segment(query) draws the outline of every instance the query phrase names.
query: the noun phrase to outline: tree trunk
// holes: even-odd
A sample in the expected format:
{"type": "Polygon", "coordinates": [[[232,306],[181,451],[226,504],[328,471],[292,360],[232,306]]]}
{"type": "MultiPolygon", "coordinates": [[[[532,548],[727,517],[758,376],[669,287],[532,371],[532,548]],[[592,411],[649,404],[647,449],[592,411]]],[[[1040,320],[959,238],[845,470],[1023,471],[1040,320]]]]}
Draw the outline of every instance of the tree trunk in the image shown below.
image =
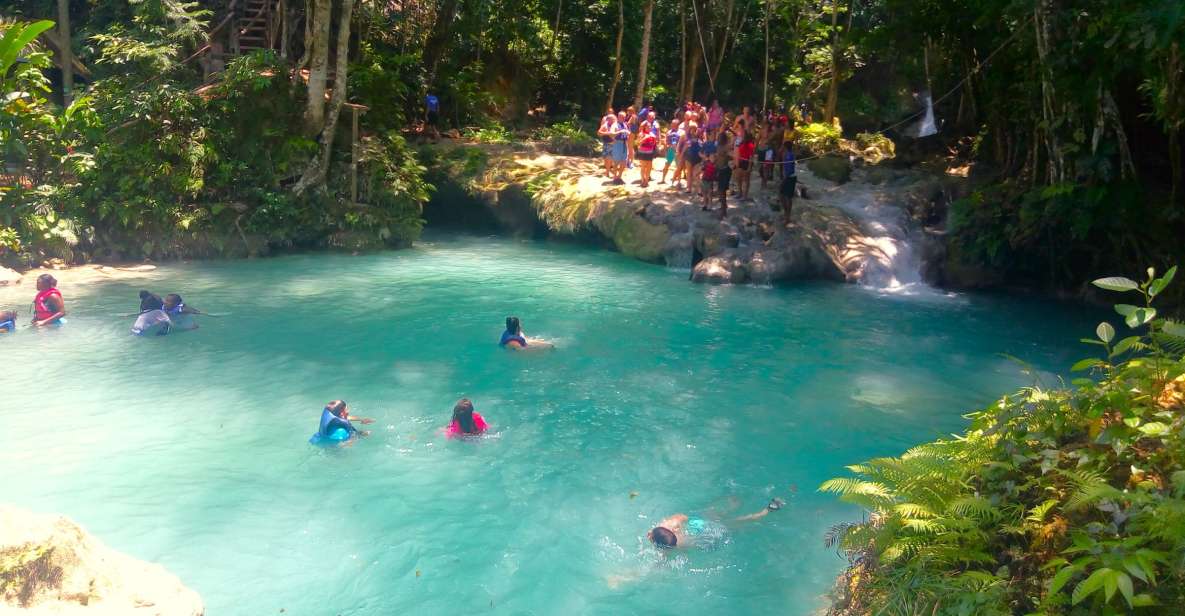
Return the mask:
{"type": "Polygon", "coordinates": [[[839,78],[839,36],[837,24],[840,0],[833,0],[833,6],[831,24],[832,34],[831,57],[831,78],[828,90],[824,114],[826,122],[831,123],[835,116],[837,106],[839,78]]]}
{"type": "Polygon", "coordinates": [[[314,9],[310,29],[313,41],[306,40],[305,44],[309,51],[309,76],[307,86],[308,100],[304,118],[307,135],[315,135],[324,128],[325,106],[325,94],[328,71],[328,56],[333,0],[313,0],[314,9]]]}
{"type": "Polygon", "coordinates": [[[73,57],[70,30],[69,7],[69,0],[58,0],[57,4],[58,14],[58,35],[60,42],[60,52],[62,56],[59,62],[61,68],[63,83],[63,107],[69,107],[73,98],[73,57]]]}
{"type": "Polygon", "coordinates": [[[558,38],[560,30],[560,23],[563,0],[558,0],[557,5],[555,21],[552,31],[552,45],[551,54],[553,58],[557,58],[556,54],[558,45],[558,38]]]}
{"type": "Polygon", "coordinates": [[[446,50],[452,29],[459,7],[459,0],[445,0],[437,16],[430,35],[425,45],[422,60],[423,66],[427,68],[427,86],[430,90],[434,85],[437,67],[440,59],[446,50]]]}
{"type": "Polygon", "coordinates": [[[616,39],[615,62],[612,85],[609,90],[605,109],[612,108],[615,96],[615,92],[621,76],[621,56],[624,28],[624,0],[618,0],[619,9],[618,24],[618,31],[616,39]]]}
{"type": "Polygon", "coordinates": [[[764,50],[763,89],[762,108],[763,112],[767,109],[768,93],[769,63],[769,24],[771,12],[771,0],[765,0],[764,37],[764,50]]]}
{"type": "Polygon", "coordinates": [[[692,100],[694,96],[696,83],[700,66],[703,59],[702,47],[700,53],[693,50],[688,60],[688,65],[686,69],[687,79],[685,85],[685,91],[680,93],[680,100],[684,102],[692,100]]]}
{"type": "Polygon", "coordinates": [[[332,149],[336,133],[336,126],[346,95],[348,80],[347,76],[350,32],[353,9],[356,0],[342,0],[337,37],[335,58],[336,66],[335,82],[332,92],[327,115],[320,138],[320,152],[309,163],[293,190],[298,195],[311,189],[324,187],[332,154],[332,149]]]}
{"type": "Polygon", "coordinates": [[[680,29],[680,78],[678,92],[681,97],[684,91],[686,83],[687,52],[686,37],[686,19],[685,0],[680,0],[679,7],[680,29]]]}
{"type": "Polygon", "coordinates": [[[645,92],[647,76],[649,50],[652,28],[652,16],[654,4],[654,0],[648,0],[646,5],[643,26],[643,37],[642,39],[638,75],[638,82],[634,102],[635,108],[641,109],[645,92]]]}

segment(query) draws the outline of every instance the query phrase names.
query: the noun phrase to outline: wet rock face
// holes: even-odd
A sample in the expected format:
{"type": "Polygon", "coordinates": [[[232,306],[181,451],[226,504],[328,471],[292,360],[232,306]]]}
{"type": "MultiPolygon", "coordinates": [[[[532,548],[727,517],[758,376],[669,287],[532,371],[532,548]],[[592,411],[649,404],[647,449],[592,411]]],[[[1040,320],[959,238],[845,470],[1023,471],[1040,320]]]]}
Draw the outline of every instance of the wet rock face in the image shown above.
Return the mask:
{"type": "Polygon", "coordinates": [[[849,160],[846,156],[829,155],[807,161],[806,164],[812,173],[817,177],[828,180],[836,184],[842,184],[847,182],[851,179],[852,171],[852,166],[849,160]]]}
{"type": "Polygon", "coordinates": [[[0,613],[24,613],[69,615],[103,614],[135,616],[204,616],[202,599],[161,566],[143,562],[109,548],[67,518],[55,515],[39,514],[0,505],[0,613]]]}

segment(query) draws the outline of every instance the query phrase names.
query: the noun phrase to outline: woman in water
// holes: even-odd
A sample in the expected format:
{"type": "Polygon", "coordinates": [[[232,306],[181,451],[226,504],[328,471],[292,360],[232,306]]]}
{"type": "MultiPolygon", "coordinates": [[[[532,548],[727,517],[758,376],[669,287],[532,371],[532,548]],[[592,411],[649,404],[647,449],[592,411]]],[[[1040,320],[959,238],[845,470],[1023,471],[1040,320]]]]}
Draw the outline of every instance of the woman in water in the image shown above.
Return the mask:
{"type": "Polygon", "coordinates": [[[42,274],[37,279],[36,286],[38,293],[33,301],[34,315],[32,323],[34,327],[43,327],[51,325],[57,325],[63,323],[62,319],[66,314],[64,302],[61,294],[56,288],[57,281],[51,274],[42,274]]]}
{"type": "Polygon", "coordinates": [[[518,317],[512,316],[506,318],[506,328],[501,337],[499,346],[519,351],[524,350],[544,350],[553,349],[554,345],[542,339],[526,337],[522,329],[521,322],[518,317]]]}
{"type": "Polygon", "coordinates": [[[322,412],[319,429],[311,440],[318,442],[344,442],[358,436],[368,436],[371,432],[358,430],[353,424],[351,420],[355,420],[363,424],[374,423],[373,419],[354,416],[349,415],[349,406],[342,400],[333,400],[325,405],[322,412]]]}
{"type": "Polygon", "coordinates": [[[472,403],[468,398],[463,398],[456,403],[453,410],[452,420],[445,430],[446,437],[451,438],[482,434],[488,429],[488,425],[479,413],[475,411],[472,403]]]}

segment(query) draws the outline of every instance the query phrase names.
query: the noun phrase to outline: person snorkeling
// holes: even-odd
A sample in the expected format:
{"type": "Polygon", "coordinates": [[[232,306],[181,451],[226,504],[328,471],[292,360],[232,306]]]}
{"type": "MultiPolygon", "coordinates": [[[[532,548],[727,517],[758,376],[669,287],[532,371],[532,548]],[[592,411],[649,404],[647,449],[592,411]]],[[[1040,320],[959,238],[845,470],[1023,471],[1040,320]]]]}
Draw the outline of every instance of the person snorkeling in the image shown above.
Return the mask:
{"type": "Polygon", "coordinates": [[[369,424],[375,421],[371,418],[364,418],[350,415],[348,406],[345,401],[339,399],[328,402],[323,409],[318,430],[309,441],[315,444],[326,444],[343,443],[357,437],[368,436],[371,432],[357,429],[351,421],[357,421],[362,424],[369,424]]]}
{"type": "Polygon", "coordinates": [[[56,287],[57,281],[51,274],[42,274],[37,278],[36,287],[38,293],[33,300],[34,317],[32,323],[33,327],[43,327],[53,325],[60,325],[65,322],[63,318],[66,314],[63,297],[56,287]]]}
{"type": "MultiPolygon", "coordinates": [[[[718,523],[709,521],[699,517],[693,517],[680,513],[665,518],[647,534],[647,538],[657,547],[665,549],[682,548],[687,548],[706,543],[704,539],[718,523]]],[[[761,511],[735,518],[733,522],[752,521],[760,519],[772,512],[781,509],[785,502],[775,496],[761,511]]]]}
{"type": "Polygon", "coordinates": [[[546,350],[553,349],[554,345],[547,341],[536,338],[528,338],[523,332],[520,319],[514,316],[508,316],[505,323],[506,327],[501,337],[499,344],[500,347],[516,350],[546,350]]]}
{"type": "Polygon", "coordinates": [[[488,429],[488,425],[482,416],[474,410],[473,403],[465,397],[457,402],[454,408],[451,422],[445,429],[446,438],[452,438],[482,434],[488,429]]]}

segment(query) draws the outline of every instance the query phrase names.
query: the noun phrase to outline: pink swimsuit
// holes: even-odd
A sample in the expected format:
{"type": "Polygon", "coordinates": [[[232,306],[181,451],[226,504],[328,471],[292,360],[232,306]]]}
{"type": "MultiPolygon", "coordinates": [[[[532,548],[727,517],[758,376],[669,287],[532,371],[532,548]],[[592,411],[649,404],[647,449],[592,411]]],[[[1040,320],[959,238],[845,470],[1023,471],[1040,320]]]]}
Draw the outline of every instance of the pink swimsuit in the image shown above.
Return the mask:
{"type": "MultiPolygon", "coordinates": [[[[448,439],[466,435],[462,431],[458,421],[454,420],[445,428],[445,435],[448,439]]],[[[478,434],[485,432],[489,427],[480,414],[475,411],[473,414],[474,423],[478,434]]]]}

